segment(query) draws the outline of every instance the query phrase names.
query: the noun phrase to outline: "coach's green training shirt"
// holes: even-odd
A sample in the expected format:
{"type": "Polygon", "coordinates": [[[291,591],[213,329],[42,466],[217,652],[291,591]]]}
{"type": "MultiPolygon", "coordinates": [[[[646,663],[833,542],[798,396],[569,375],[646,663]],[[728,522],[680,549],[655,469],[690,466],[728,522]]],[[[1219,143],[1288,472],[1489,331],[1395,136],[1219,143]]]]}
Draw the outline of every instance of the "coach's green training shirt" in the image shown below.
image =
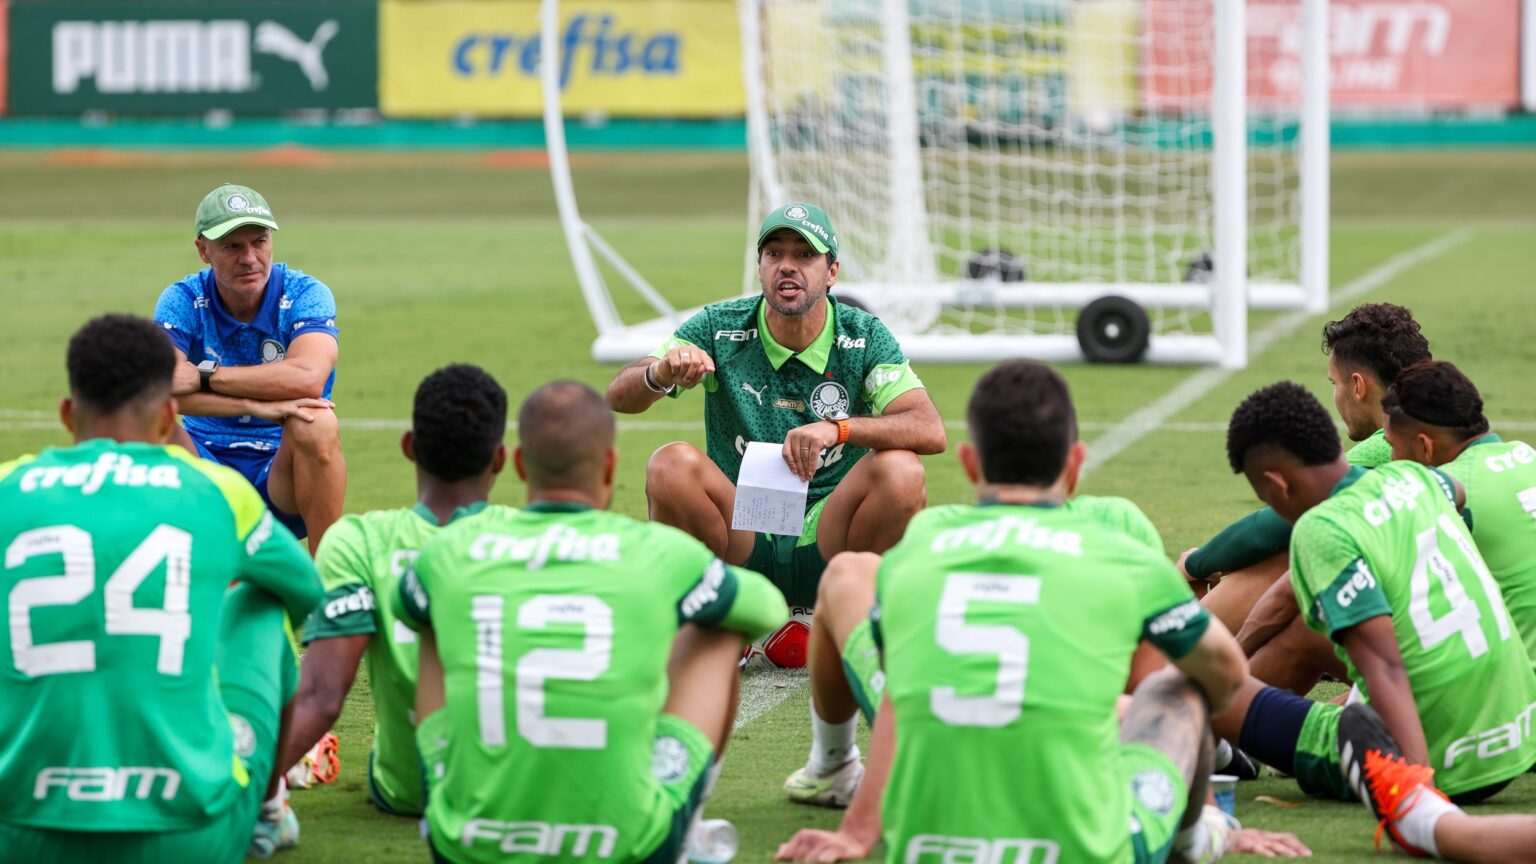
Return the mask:
{"type": "MultiPolygon", "coordinates": [[[[216,684],[216,644],[226,588],[232,580],[244,580],[278,597],[297,621],[321,598],[320,583],[307,553],[269,513],[254,488],[234,471],[171,447],[97,439],[0,465],[0,541],[5,557],[0,589],[9,602],[8,626],[0,640],[0,808],[0,822],[69,831],[134,832],[180,831],[202,826],[234,804],[249,783],[265,784],[267,777],[250,778],[235,754],[232,728],[216,684]]],[[[290,694],[298,676],[288,668],[284,686],[290,694]]]]}
{"type": "MultiPolygon", "coordinates": [[[[702,349],[712,357],[717,371],[704,377],[707,455],[734,484],[747,442],[756,441],[781,444],[790,430],[819,420],[858,415],[879,415],[897,396],[923,386],[902,353],[895,338],[875,315],[835,302],[829,294],[827,321],[817,339],[803,351],[797,353],[777,343],[767,327],[762,296],[744,297],[707,306],[685,322],[652,356],[660,358],[673,347],[686,344],[702,349]]],[[[868,450],[846,442],[823,450],[809,489],[809,503],[826,496],[868,450]]]]}
{"type": "Polygon", "coordinates": [[[1120,745],[1115,710],[1140,639],[1147,638],[1174,659],[1189,653],[1211,620],[1162,551],[1102,523],[1099,515],[1053,506],[988,505],[933,507],[913,517],[901,542],[886,553],[878,570],[875,622],[884,657],[887,690],[897,717],[897,749],[883,806],[887,861],[911,861],[940,841],[964,842],[975,848],[1002,842],[1036,849],[1031,861],[1130,862],[1130,787],[1120,768],[1120,745]]]}
{"type": "MultiPolygon", "coordinates": [[[[671,812],[652,767],[657,722],[667,691],[666,666],[675,635],[684,622],[721,628],[756,638],[782,623],[789,613],[779,592],[760,574],[724,565],[700,542],[671,527],[573,505],[535,503],[522,510],[493,505],[476,517],[448,526],[422,549],[398,596],[406,620],[432,627],[444,672],[448,736],[442,778],[434,781],[426,814],[435,847],[452,849],[455,860],[482,862],[538,860],[537,854],[510,855],[502,849],[502,835],[527,826],[588,826],[614,836],[615,861],[644,857],[666,838],[670,825],[657,814],[671,812]]],[[[602,857],[595,842],[581,859],[602,857]]]]}
{"type": "MultiPolygon", "coordinates": [[[[434,514],[422,504],[410,508],[378,511],[344,516],[327,531],[315,559],[327,592],[323,602],[314,610],[303,629],[306,643],[319,639],[363,635],[371,636],[365,657],[376,717],[370,779],[383,802],[398,812],[419,814],[425,806],[419,757],[414,734],[418,649],[416,633],[397,619],[391,598],[397,593],[400,580],[413,564],[420,548],[440,531],[434,514]]],[[[480,512],[484,503],[455,511],[454,519],[480,512]]]]}
{"type": "Polygon", "coordinates": [[[1491,432],[1475,441],[1439,470],[1459,481],[1465,487],[1467,507],[1472,519],[1472,537],[1500,588],[1505,604],[1523,639],[1528,654],[1536,664],[1536,449],[1523,442],[1504,442],[1491,432]]]}
{"type": "MultiPolygon", "coordinates": [[[[1536,763],[1536,739],[1526,733],[1536,708],[1536,677],[1494,580],[1454,505],[1454,492],[1445,476],[1416,463],[1395,461],[1369,471],[1353,467],[1328,499],[1299,518],[1291,539],[1292,583],[1308,626],[1338,641],[1340,632],[1376,616],[1390,615],[1424,733],[1437,786],[1451,796],[1512,777],[1536,763]]],[[[1369,688],[1340,645],[1335,650],[1369,702],[1369,688]]]]}

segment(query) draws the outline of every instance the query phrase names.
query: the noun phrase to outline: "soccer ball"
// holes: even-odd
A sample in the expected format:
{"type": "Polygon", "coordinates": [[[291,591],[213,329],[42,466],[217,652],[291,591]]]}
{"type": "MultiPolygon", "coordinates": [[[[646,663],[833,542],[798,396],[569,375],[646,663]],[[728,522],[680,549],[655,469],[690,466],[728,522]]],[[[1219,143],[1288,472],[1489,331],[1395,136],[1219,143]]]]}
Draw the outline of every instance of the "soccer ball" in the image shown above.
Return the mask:
{"type": "Polygon", "coordinates": [[[788,621],[772,633],[749,645],[745,650],[742,663],[743,667],[796,669],[803,668],[807,661],[810,626],[813,609],[806,607],[790,607],[790,617],[788,621]]]}

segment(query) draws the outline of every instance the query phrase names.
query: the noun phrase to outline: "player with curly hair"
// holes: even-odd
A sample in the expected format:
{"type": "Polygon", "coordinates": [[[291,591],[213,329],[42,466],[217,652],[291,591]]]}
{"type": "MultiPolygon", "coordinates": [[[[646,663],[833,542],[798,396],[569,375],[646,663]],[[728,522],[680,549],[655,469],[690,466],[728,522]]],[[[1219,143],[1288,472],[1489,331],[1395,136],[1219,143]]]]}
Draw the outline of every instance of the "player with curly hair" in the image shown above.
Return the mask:
{"type": "Polygon", "coordinates": [[[1394,457],[1436,467],[1462,484],[1466,491],[1467,508],[1473,516],[1472,535],[1491,572],[1532,660],[1536,662],[1536,546],[1536,447],[1520,441],[1504,441],[1490,430],[1480,393],[1474,383],[1453,364],[1443,361],[1423,361],[1401,372],[1383,400],[1386,436],[1394,457]]]}
{"type": "MultiPolygon", "coordinates": [[[[1310,632],[1299,618],[1285,580],[1280,578],[1290,564],[1287,552],[1291,526],[1266,507],[1229,526],[1200,547],[1185,552],[1179,563],[1198,591],[1214,583],[1201,601],[1233,630],[1251,661],[1255,677],[1305,695],[1324,673],[1340,676],[1344,671],[1326,642],[1310,632]]],[[[1430,357],[1429,345],[1408,308],[1388,303],[1368,303],[1356,307],[1343,318],[1323,325],[1321,350],[1328,355],[1327,369],[1336,410],[1355,444],[1345,455],[1349,463],[1370,469],[1391,460],[1390,449],[1382,435],[1382,399],[1395,376],[1407,365],[1430,357]]]]}
{"type": "MultiPolygon", "coordinates": [[[[1229,464],[1279,516],[1292,524],[1290,584],[1307,627],[1331,640],[1363,699],[1379,712],[1406,761],[1435,768],[1441,788],[1456,801],[1477,801],[1493,795],[1536,763],[1536,739],[1507,740],[1507,728],[1536,712],[1536,677],[1501,597],[1458,511],[1463,494],[1459,484],[1437,471],[1412,462],[1395,461],[1369,471],[1346,462],[1329,413],[1306,389],[1292,382],[1282,382],[1252,393],[1235,411],[1228,427],[1229,464]]],[[[1346,799],[1352,797],[1336,760],[1340,705],[1310,702],[1292,693],[1250,679],[1228,712],[1213,719],[1214,730],[1254,757],[1296,777],[1304,791],[1346,799]]]]}
{"type": "MultiPolygon", "coordinates": [[[[336,723],[361,661],[366,657],[376,719],[368,772],[369,799],[384,813],[418,817],[425,811],[424,788],[412,719],[419,659],[416,635],[395,617],[390,600],[421,547],[444,527],[480,512],[506,460],[507,394],[495,379],[477,366],[457,363],[434,371],[419,384],[414,399],[411,428],[400,436],[401,454],[414,466],[418,501],[411,507],[345,515],[327,532],[316,559],[326,590],[324,602],[311,614],[303,630],[307,647],[292,722],[280,765],[293,766],[336,723]]],[[[287,812],[275,798],[260,829],[290,821],[287,812]]],[[[280,836],[274,846],[290,845],[288,836],[280,836]]]]}

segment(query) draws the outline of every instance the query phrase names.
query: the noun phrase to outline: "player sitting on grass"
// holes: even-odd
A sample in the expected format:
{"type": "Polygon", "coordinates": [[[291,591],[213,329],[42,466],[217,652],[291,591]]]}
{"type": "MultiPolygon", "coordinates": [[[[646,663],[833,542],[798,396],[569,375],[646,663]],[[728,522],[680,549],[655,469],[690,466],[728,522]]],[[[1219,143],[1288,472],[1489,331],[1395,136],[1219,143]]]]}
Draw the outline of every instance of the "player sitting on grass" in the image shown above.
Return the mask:
{"type": "Polygon", "coordinates": [[[1437,467],[1464,487],[1474,540],[1496,583],[1529,655],[1536,664],[1536,517],[1536,449],[1521,441],[1505,442],[1491,432],[1477,387],[1455,366],[1442,360],[1417,363],[1398,376],[1384,401],[1386,435],[1395,457],[1437,467]]]}
{"type": "MultiPolygon", "coordinates": [[[[967,411],[973,446],[962,446],[959,457],[978,488],[979,506],[937,508],[914,518],[904,539],[878,562],[878,605],[871,614],[871,640],[882,652],[886,691],[874,733],[867,789],[885,788],[883,822],[888,861],[937,855],[1077,861],[1161,860],[1171,845],[1190,860],[1219,854],[1225,823],[1200,819],[1211,755],[1206,706],[1221,710],[1244,678],[1246,663],[1230,634],[1201,608],[1178,573],[1160,553],[1095,519],[1062,506],[1085,458],[1065,382],[1045,365],[1017,361],[997,366],[979,381],[967,411]],[[1138,643],[1145,637],[1167,653],[1181,670],[1164,670],[1142,684],[1117,736],[1116,709],[1138,643]]],[[[817,861],[863,856],[873,847],[881,819],[869,819],[848,833],[802,832],[780,851],[780,858],[817,861]]],[[[840,557],[838,567],[873,569],[874,556],[840,557]]]]}
{"type": "Polygon", "coordinates": [[[339,716],[361,660],[366,656],[375,715],[374,744],[368,771],[370,801],[388,814],[420,816],[426,804],[413,723],[418,646],[415,633],[398,622],[390,601],[421,546],[446,526],[483,509],[491,488],[505,463],[506,393],[492,377],[474,365],[451,365],[426,376],[415,392],[411,429],[402,435],[401,452],[415,467],[418,502],[412,507],[344,516],[328,532],[315,560],[328,593],[304,625],[305,653],[290,733],[279,765],[292,765],[329,729],[339,716]]]}
{"type": "Polygon", "coordinates": [[[9,598],[9,626],[0,640],[0,728],[0,859],[46,862],[162,861],[239,862],[252,842],[252,826],[271,772],[285,705],[298,682],[289,618],[301,620],[321,598],[321,584],[303,547],[270,514],[251,485],[235,472],[165,443],[176,425],[177,407],[171,393],[176,354],[164,332],[147,320],[113,314],[86,323],[68,343],[69,392],[60,413],[76,444],[0,465],[0,544],[6,549],[0,592],[9,598]]]}
{"type": "MultiPolygon", "coordinates": [[[[1304,696],[1325,672],[1339,678],[1344,672],[1326,641],[1313,634],[1296,614],[1287,579],[1281,578],[1289,566],[1288,546],[1291,526],[1266,507],[1230,526],[1199,548],[1186,552],[1179,565],[1198,587],[1221,574],[1220,582],[1202,597],[1202,603],[1233,630],[1249,658],[1253,676],[1304,696]]],[[[1390,384],[1404,367],[1430,357],[1429,345],[1409,309],[1388,303],[1361,304],[1342,319],[1325,324],[1322,344],[1336,409],[1355,445],[1345,454],[1349,464],[1371,469],[1391,460],[1390,448],[1384,440],[1382,401],[1390,384]]]]}
{"type": "Polygon", "coordinates": [[[926,503],[924,472],[917,455],[942,452],[947,439],[939,414],[893,337],[877,317],[834,301],[830,293],[839,272],[837,237],[824,211],[812,204],[790,204],[773,211],[762,224],[758,240],[760,295],[709,305],[684,323],[656,352],[621,371],[608,388],[608,402],[617,412],[638,413],[701,382],[705,390],[707,457],[690,444],[675,441],[655,451],[647,467],[646,490],[651,520],[679,527],[702,541],[723,560],[768,575],[793,607],[811,605],[825,561],[843,550],[883,552],[900,538],[909,519],[926,503]],[[737,476],[747,442],[781,443],[787,467],[810,484],[803,534],[798,537],[732,530],[737,476]]]}
{"type": "Polygon", "coordinates": [[[311,553],[342,510],[347,477],[338,426],[330,396],[338,350],[335,302],[329,287],[313,277],[273,260],[273,233],[278,226],[264,198],[248,187],[226,184],[207,194],[197,209],[195,245],[205,268],[163,289],[153,315],[174,343],[178,359],[173,385],[185,423],[173,430],[172,442],[238,471],[252,483],[279,520],[301,538],[308,534],[311,553]]]}
{"type": "Polygon", "coordinates": [[[612,496],[616,461],[614,417],[599,394],[582,384],[562,380],[537,389],[520,408],[515,466],[529,487],[525,509],[492,506],[476,517],[447,526],[423,548],[397,596],[405,620],[421,631],[417,737],[430,786],[426,818],[436,859],[454,862],[585,860],[677,862],[690,824],[708,792],[734,718],[742,637],[755,638],[785,619],[786,605],[764,576],[726,565],[697,541],[670,527],[604,512],[612,496]]]}
{"type": "MultiPolygon", "coordinates": [[[[838,807],[847,806],[859,785],[864,770],[855,739],[859,714],[873,727],[885,680],[873,639],[869,611],[875,603],[875,577],[880,557],[871,553],[844,553],[831,560],[819,586],[809,643],[812,742],[806,764],[788,777],[784,785],[789,799],[801,803],[838,807]]],[[[1161,553],[1164,547],[1155,527],[1135,504],[1123,498],[1079,496],[1068,499],[1063,508],[1094,518],[1161,553]]],[[[1156,648],[1144,642],[1133,661],[1124,692],[1129,693],[1151,672],[1164,665],[1156,648]]],[[[872,797],[878,807],[879,793],[872,797]]]]}
{"type": "MultiPolygon", "coordinates": [[[[1233,412],[1228,431],[1228,455],[1233,471],[1244,474],[1257,495],[1295,528],[1291,536],[1291,582],[1306,625],[1332,640],[1365,701],[1379,712],[1409,761],[1436,769],[1442,789],[1460,802],[1491,797],[1536,762],[1536,739],[1513,733],[1536,709],[1536,677],[1496,585],[1457,510],[1460,487],[1439,472],[1412,462],[1395,461],[1369,471],[1346,462],[1328,411],[1300,385],[1284,381],[1253,393],[1233,412]]],[[[1260,760],[1296,777],[1304,791],[1347,799],[1334,754],[1340,706],[1310,701],[1250,678],[1227,713],[1212,721],[1217,732],[1260,760]]]]}

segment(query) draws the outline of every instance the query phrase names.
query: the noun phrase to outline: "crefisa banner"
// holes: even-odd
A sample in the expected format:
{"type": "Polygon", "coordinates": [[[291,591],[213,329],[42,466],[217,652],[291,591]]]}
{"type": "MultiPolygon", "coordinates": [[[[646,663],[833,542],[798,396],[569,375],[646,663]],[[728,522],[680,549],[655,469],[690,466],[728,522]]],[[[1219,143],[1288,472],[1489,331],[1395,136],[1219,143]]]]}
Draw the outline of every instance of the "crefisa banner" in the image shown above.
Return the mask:
{"type": "MultiPolygon", "coordinates": [[[[562,105],[567,115],[598,113],[615,116],[713,117],[742,115],[745,108],[736,6],[727,0],[567,0],[560,4],[559,40],[562,105]]],[[[539,3],[535,0],[480,2],[476,0],[382,0],[380,11],[380,107],[386,115],[398,117],[444,117],[465,114],[492,117],[529,117],[541,115],[539,3]]]]}
{"type": "Polygon", "coordinates": [[[11,114],[62,114],[96,110],[143,114],[177,114],[223,109],[246,113],[268,113],[309,108],[339,109],[377,106],[377,4],[366,0],[318,0],[311,2],[260,0],[238,4],[68,0],[11,0],[9,11],[8,101],[11,114]]]}
{"type": "MultiPolygon", "coordinates": [[[[1521,0],[1331,0],[1330,11],[1331,97],[1334,110],[1406,111],[1514,108],[1520,105],[1521,0]]],[[[1147,0],[1144,92],[1147,104],[1154,109],[1197,110],[1210,102],[1210,4],[1176,0],[1147,0]],[[1188,76],[1185,69],[1204,70],[1204,75],[1188,76]]],[[[1301,90],[1301,3],[1291,0],[1249,0],[1247,7],[1249,101],[1257,109],[1298,106],[1301,90]]]]}

